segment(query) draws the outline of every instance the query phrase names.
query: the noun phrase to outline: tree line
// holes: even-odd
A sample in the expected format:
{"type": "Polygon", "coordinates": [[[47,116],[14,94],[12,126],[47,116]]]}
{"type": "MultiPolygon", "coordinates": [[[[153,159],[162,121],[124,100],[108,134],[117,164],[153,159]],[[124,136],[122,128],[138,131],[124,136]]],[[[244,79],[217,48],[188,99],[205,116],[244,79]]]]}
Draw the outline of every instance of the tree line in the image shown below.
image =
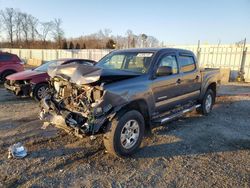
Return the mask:
{"type": "Polygon", "coordinates": [[[0,48],[12,48],[53,49],[112,49],[143,47],[156,47],[160,45],[159,41],[155,37],[144,34],[146,33],[135,35],[132,30],[128,30],[124,35],[113,35],[111,29],[104,29],[94,33],[73,38],[66,38],[65,33],[62,27],[62,21],[60,18],[56,18],[53,20],[43,22],[37,18],[29,14],[16,9],[11,8],[7,8],[0,11],[0,48]]]}

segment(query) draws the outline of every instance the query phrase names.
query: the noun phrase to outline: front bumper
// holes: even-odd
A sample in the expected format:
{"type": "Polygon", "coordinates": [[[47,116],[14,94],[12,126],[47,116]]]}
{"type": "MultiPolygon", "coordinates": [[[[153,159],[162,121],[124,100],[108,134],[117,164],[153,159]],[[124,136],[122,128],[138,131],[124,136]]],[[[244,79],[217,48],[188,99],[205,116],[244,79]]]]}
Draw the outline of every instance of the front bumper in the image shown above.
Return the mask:
{"type": "Polygon", "coordinates": [[[109,120],[109,116],[104,115],[100,117],[96,118],[91,117],[87,117],[81,116],[82,120],[81,123],[78,122],[73,118],[70,117],[74,117],[74,112],[72,112],[66,109],[62,108],[60,108],[60,104],[55,101],[49,97],[45,97],[45,98],[41,100],[40,107],[41,105],[41,110],[39,116],[42,121],[55,126],[59,128],[63,128],[64,130],[68,131],[71,129],[77,136],[80,135],[93,135],[98,133],[106,122],[109,120]]]}
{"type": "Polygon", "coordinates": [[[20,96],[30,96],[32,92],[30,91],[32,91],[32,87],[31,84],[19,84],[8,80],[8,82],[7,80],[4,84],[4,87],[8,90],[14,93],[15,95],[20,96]]]}

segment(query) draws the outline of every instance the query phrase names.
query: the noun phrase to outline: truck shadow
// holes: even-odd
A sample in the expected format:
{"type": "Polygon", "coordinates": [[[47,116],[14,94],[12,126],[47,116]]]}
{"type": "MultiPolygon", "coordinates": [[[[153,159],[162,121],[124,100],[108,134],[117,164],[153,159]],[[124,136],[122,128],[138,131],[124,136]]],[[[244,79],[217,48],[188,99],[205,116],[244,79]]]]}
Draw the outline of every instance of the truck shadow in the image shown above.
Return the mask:
{"type": "MultiPolygon", "coordinates": [[[[195,155],[208,154],[220,152],[224,152],[242,150],[250,150],[250,126],[249,128],[250,120],[248,119],[242,119],[243,121],[237,124],[243,117],[247,118],[247,110],[241,109],[245,115],[242,117],[238,117],[239,112],[230,112],[229,102],[222,104],[217,104],[215,107],[213,112],[208,116],[191,115],[191,117],[186,117],[182,118],[178,121],[174,121],[162,127],[156,129],[153,133],[153,138],[146,138],[147,144],[137,153],[132,157],[139,158],[153,158],[164,157],[169,158],[177,156],[195,155]],[[154,140],[155,136],[157,140],[154,140]]],[[[241,101],[241,103],[246,104],[250,105],[250,100],[241,101]]]]}
{"type": "Polygon", "coordinates": [[[220,96],[250,96],[250,84],[248,83],[243,83],[239,84],[233,83],[227,83],[229,84],[219,86],[218,92],[217,95],[220,96]]]}

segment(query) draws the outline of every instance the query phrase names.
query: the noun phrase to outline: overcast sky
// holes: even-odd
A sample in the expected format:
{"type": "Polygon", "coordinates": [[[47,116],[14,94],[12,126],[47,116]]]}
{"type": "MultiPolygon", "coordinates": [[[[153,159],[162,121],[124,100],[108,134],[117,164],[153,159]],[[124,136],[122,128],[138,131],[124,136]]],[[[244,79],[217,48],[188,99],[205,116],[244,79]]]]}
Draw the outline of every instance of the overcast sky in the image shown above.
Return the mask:
{"type": "Polygon", "coordinates": [[[101,0],[38,0],[0,0],[0,10],[8,7],[15,8],[33,15],[42,21],[48,21],[57,18],[61,18],[63,22],[63,27],[67,37],[76,37],[85,34],[96,32],[101,29],[108,28],[112,30],[112,34],[117,35],[124,35],[129,28],[136,34],[144,33],[154,36],[160,40],[172,44],[196,44],[199,38],[203,44],[206,42],[211,44],[220,42],[223,43],[234,43],[246,37],[250,42],[250,0],[185,0],[180,0],[176,1],[172,0],[101,0]]]}

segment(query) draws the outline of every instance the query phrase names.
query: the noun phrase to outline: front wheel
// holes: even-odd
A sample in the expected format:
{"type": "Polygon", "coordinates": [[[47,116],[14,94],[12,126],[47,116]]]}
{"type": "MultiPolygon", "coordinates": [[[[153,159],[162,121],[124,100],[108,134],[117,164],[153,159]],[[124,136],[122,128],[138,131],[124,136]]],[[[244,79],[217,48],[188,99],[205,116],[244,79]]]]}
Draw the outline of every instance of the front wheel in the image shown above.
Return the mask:
{"type": "Polygon", "coordinates": [[[207,115],[212,111],[213,105],[215,101],[215,93],[212,91],[214,90],[208,89],[205,94],[201,102],[201,106],[198,110],[198,112],[202,113],[203,115],[207,115]]]}
{"type": "Polygon", "coordinates": [[[44,83],[40,84],[37,84],[34,89],[33,94],[34,98],[38,101],[39,101],[47,95],[49,90],[48,84],[44,83]]]}
{"type": "Polygon", "coordinates": [[[132,111],[129,111],[124,114],[117,115],[108,126],[108,128],[107,132],[103,135],[104,144],[108,152],[114,155],[119,156],[128,156],[136,152],[140,145],[143,138],[145,126],[144,119],[140,112],[139,112],[135,110],[130,110],[132,111]]]}

